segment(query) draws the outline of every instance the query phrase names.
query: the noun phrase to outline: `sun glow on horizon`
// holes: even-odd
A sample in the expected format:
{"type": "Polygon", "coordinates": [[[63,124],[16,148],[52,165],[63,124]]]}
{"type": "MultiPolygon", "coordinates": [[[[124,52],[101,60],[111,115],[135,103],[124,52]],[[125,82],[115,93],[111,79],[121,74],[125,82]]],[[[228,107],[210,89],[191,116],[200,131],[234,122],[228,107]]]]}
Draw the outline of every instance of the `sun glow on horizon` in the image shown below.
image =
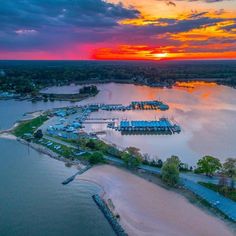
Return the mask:
{"type": "Polygon", "coordinates": [[[167,58],[169,54],[166,52],[164,53],[158,53],[154,54],[154,57],[161,59],[163,58],[167,58]]]}

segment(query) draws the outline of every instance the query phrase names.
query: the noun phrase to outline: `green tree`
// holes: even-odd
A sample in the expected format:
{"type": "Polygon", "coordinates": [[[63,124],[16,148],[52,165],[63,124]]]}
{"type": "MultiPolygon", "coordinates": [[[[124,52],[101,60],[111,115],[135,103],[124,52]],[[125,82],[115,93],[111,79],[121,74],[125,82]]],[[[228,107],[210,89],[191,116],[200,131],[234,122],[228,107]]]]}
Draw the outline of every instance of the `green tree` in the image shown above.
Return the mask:
{"type": "Polygon", "coordinates": [[[127,152],[131,154],[132,156],[139,157],[141,158],[142,156],[140,153],[140,149],[139,149],[135,147],[128,147],[124,150],[127,152]]]}
{"type": "Polygon", "coordinates": [[[95,142],[91,139],[86,143],[86,147],[87,147],[93,150],[97,147],[96,146],[95,142]]]}
{"type": "Polygon", "coordinates": [[[39,139],[41,139],[43,137],[43,133],[41,129],[38,129],[34,134],[34,138],[39,139]]]}
{"type": "Polygon", "coordinates": [[[201,158],[203,159],[198,160],[197,165],[197,171],[200,173],[204,173],[209,176],[212,176],[218,169],[219,171],[222,166],[219,159],[216,158],[211,156],[205,156],[201,158]]]}
{"type": "Polygon", "coordinates": [[[223,167],[223,174],[228,177],[231,178],[231,188],[233,189],[235,184],[236,174],[236,158],[229,158],[224,162],[223,167]]]}
{"type": "Polygon", "coordinates": [[[121,157],[122,159],[125,163],[128,168],[136,168],[141,164],[142,160],[141,156],[137,148],[130,147],[126,149],[123,153],[121,157]]]}
{"type": "Polygon", "coordinates": [[[162,180],[170,186],[176,186],[178,184],[179,180],[179,165],[180,161],[179,160],[176,156],[172,156],[172,157],[167,159],[164,163],[161,169],[161,176],[162,180]]]}
{"type": "Polygon", "coordinates": [[[236,177],[236,158],[228,158],[223,164],[223,172],[226,176],[231,178],[236,177]]]}
{"type": "Polygon", "coordinates": [[[95,152],[89,156],[89,163],[93,165],[100,163],[104,163],[105,161],[103,154],[100,152],[95,152]]]}
{"type": "Polygon", "coordinates": [[[179,167],[181,163],[181,162],[178,156],[172,155],[171,157],[166,160],[175,164],[179,167]]]}

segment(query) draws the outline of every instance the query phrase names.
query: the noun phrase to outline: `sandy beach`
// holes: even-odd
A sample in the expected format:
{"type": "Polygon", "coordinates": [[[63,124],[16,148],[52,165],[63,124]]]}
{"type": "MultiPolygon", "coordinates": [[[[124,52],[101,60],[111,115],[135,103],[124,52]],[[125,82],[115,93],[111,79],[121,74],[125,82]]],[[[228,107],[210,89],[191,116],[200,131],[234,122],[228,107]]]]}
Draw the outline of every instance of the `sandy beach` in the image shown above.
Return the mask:
{"type": "Polygon", "coordinates": [[[14,134],[9,133],[5,132],[7,133],[0,133],[0,138],[7,139],[16,140],[17,139],[16,136],[12,135],[14,134]]]}
{"type": "Polygon", "coordinates": [[[172,191],[169,191],[157,185],[147,181],[139,177],[128,172],[112,166],[102,165],[91,169],[77,178],[94,182],[103,187],[105,193],[104,197],[107,201],[110,197],[115,207],[114,211],[120,215],[121,219],[121,224],[129,235],[158,236],[227,236],[233,236],[234,234],[223,221],[212,216],[191,203],[181,195],[172,191]]]}

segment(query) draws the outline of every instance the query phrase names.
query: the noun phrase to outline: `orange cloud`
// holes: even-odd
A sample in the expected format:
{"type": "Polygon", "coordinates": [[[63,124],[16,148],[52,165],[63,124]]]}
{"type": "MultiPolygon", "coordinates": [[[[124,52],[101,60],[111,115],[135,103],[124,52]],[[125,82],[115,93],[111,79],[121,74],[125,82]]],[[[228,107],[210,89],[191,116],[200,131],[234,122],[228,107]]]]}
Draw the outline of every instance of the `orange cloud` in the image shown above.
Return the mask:
{"type": "Polygon", "coordinates": [[[91,56],[92,59],[105,60],[156,60],[191,59],[218,59],[225,58],[232,59],[236,58],[236,52],[232,51],[226,52],[174,52],[175,48],[169,47],[169,49],[163,47],[155,48],[143,45],[134,46],[132,45],[121,45],[114,48],[105,48],[107,47],[96,49],[94,50],[91,56]]]}

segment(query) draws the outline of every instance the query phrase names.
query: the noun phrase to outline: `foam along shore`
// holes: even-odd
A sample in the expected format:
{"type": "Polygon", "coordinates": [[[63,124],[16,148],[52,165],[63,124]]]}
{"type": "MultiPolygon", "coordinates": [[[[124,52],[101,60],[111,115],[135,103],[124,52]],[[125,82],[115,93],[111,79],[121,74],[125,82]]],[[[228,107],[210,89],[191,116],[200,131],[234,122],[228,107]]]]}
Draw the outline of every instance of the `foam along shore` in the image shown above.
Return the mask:
{"type": "Polygon", "coordinates": [[[105,193],[104,198],[107,202],[111,199],[114,206],[114,212],[120,214],[120,223],[124,228],[128,235],[159,236],[214,236],[218,235],[231,236],[235,235],[226,224],[226,223],[207,213],[191,203],[181,195],[172,191],[169,191],[157,185],[130,173],[113,166],[101,165],[102,166],[97,166],[89,170],[81,176],[78,176],[78,179],[95,182],[102,187],[105,193]]]}

